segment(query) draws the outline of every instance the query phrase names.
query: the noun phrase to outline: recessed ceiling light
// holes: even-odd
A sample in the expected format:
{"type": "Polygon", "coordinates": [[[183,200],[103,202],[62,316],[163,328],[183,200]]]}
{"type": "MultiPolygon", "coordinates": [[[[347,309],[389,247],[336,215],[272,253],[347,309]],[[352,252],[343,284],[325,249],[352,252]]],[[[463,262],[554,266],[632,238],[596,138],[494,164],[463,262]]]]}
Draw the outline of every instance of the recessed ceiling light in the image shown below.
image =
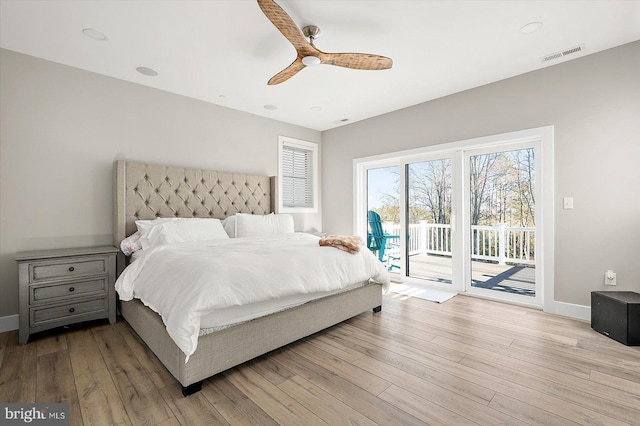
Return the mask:
{"type": "Polygon", "coordinates": [[[137,67],[136,70],[140,73],[147,76],[157,76],[158,74],[158,72],[150,68],[146,67],[137,67]]]}
{"type": "Polygon", "coordinates": [[[318,106],[315,106],[310,108],[312,111],[321,111],[322,109],[322,108],[318,106]]]}
{"type": "Polygon", "coordinates": [[[273,105],[264,105],[264,109],[269,110],[276,110],[277,108],[277,106],[273,105]]]}
{"type": "Polygon", "coordinates": [[[541,29],[543,25],[541,22],[532,22],[525,25],[521,28],[520,27],[520,32],[524,34],[530,34],[535,32],[541,29]]]}
{"type": "Polygon", "coordinates": [[[86,36],[95,40],[101,41],[105,41],[109,38],[104,34],[94,29],[88,28],[86,28],[81,31],[86,35],[86,36]]]}

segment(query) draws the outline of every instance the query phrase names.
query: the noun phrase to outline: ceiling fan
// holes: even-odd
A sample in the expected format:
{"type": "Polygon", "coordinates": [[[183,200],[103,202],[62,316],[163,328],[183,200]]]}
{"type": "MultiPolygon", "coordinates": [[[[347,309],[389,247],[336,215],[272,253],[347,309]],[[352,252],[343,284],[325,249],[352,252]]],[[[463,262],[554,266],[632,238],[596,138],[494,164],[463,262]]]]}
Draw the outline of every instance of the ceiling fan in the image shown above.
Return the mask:
{"type": "Polygon", "coordinates": [[[266,16],[291,43],[297,51],[297,56],[293,63],[270,79],[268,85],[279,84],[287,80],[307,66],[322,64],[332,65],[361,70],[380,70],[392,68],[392,59],[379,55],[356,53],[327,53],[319,50],[313,45],[321,30],[315,26],[305,26],[301,31],[289,15],[277,4],[272,0],[257,0],[260,7],[266,16]]]}

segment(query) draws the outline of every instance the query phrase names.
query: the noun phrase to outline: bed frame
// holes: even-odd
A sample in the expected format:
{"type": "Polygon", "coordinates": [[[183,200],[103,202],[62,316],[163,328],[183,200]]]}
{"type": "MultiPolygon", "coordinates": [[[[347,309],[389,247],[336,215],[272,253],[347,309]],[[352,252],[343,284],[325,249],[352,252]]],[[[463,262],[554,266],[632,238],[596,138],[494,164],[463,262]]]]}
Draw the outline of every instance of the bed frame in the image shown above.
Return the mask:
{"type": "MultiPolygon", "coordinates": [[[[302,305],[221,330],[199,338],[197,349],[186,364],[184,354],[168,335],[160,316],[136,300],[120,303],[120,312],[124,318],[182,386],[182,392],[186,396],[200,390],[204,379],[278,348],[360,314],[370,309],[379,313],[382,303],[382,292],[380,284],[366,284],[355,289],[309,302],[302,305]]],[[[270,181],[269,177],[165,166],[119,160],[114,163],[114,227],[113,242],[118,248],[121,240],[136,231],[135,221],[160,217],[205,217],[223,219],[236,213],[268,214],[271,210],[270,181]]],[[[117,258],[117,275],[126,267],[126,257],[119,251],[117,258]]]]}

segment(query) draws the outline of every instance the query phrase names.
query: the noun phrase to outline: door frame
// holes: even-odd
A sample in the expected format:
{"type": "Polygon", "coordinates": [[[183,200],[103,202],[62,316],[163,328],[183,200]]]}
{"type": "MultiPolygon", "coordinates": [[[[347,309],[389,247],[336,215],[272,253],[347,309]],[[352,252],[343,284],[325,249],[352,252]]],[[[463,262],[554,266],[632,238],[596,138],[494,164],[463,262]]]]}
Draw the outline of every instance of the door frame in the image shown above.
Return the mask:
{"type": "Polygon", "coordinates": [[[471,295],[494,298],[523,305],[542,306],[543,286],[542,268],[538,267],[538,254],[544,256],[544,243],[537,238],[544,208],[544,204],[538,200],[542,200],[542,188],[539,184],[539,175],[538,171],[541,166],[541,139],[537,138],[523,141],[478,148],[468,149],[463,152],[463,163],[468,165],[472,156],[483,155],[493,153],[530,149],[534,149],[535,155],[534,165],[535,177],[535,211],[534,215],[536,235],[534,252],[536,260],[535,271],[535,295],[533,299],[529,296],[520,295],[475,287],[471,286],[472,280],[471,241],[470,210],[469,206],[470,196],[470,167],[464,167],[464,199],[467,206],[462,212],[463,222],[463,234],[464,251],[468,258],[464,266],[464,286],[467,293],[471,295]]]}
{"type": "MultiPolygon", "coordinates": [[[[426,285],[444,290],[460,292],[465,290],[460,284],[462,281],[462,260],[459,255],[457,232],[460,229],[458,221],[457,208],[461,201],[460,196],[460,182],[456,177],[460,171],[460,164],[457,158],[457,152],[450,150],[441,150],[437,151],[408,157],[401,166],[405,169],[404,192],[405,192],[404,207],[405,219],[407,214],[408,204],[407,194],[408,192],[408,184],[407,166],[417,163],[447,159],[451,161],[451,177],[452,181],[451,206],[451,216],[450,220],[452,243],[452,268],[451,273],[452,283],[448,284],[440,283],[426,279],[408,276],[406,276],[406,270],[402,273],[403,282],[415,285],[426,285]]],[[[403,231],[403,239],[405,242],[409,233],[408,223],[401,228],[403,231]]],[[[404,257],[403,265],[408,263],[408,257],[404,257]]]]}
{"type": "MultiPolygon", "coordinates": [[[[367,169],[391,166],[400,166],[400,181],[403,186],[406,181],[404,164],[443,156],[452,156],[453,191],[452,214],[456,217],[452,220],[453,232],[457,235],[452,244],[455,251],[452,277],[454,291],[469,293],[465,285],[469,271],[465,271],[468,256],[465,252],[463,235],[465,213],[468,208],[467,203],[462,194],[464,190],[464,156],[467,151],[491,147],[495,148],[522,143],[538,141],[539,149],[536,153],[536,192],[539,197],[536,201],[536,233],[540,233],[541,238],[536,237],[536,279],[540,278],[541,294],[536,296],[536,302],[507,300],[496,295],[473,294],[474,296],[497,300],[503,300],[518,304],[552,310],[554,297],[554,126],[547,126],[440,144],[360,158],[353,159],[353,233],[366,239],[367,232],[367,169]]],[[[420,283],[406,278],[406,242],[403,237],[401,241],[401,253],[404,260],[401,264],[400,277],[404,283],[420,285],[420,283]]],[[[406,206],[406,191],[401,187],[400,194],[400,206],[406,206]]],[[[403,213],[400,218],[402,233],[406,235],[407,224],[403,213]]]]}

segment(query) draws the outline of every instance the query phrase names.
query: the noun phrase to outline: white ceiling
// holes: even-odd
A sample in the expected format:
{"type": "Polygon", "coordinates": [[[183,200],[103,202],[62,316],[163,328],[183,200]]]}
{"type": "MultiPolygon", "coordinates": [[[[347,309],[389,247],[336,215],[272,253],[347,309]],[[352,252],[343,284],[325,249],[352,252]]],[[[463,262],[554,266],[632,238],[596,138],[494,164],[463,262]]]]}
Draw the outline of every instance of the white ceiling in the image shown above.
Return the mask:
{"type": "Polygon", "coordinates": [[[281,85],[267,86],[267,80],[295,60],[295,50],[264,15],[254,0],[180,1],[2,1],[0,5],[0,46],[10,50],[313,129],[324,130],[360,120],[552,65],[640,39],[640,1],[381,1],[275,0],[300,27],[311,24],[319,26],[323,32],[315,45],[325,52],[355,52],[379,54],[394,59],[393,69],[380,71],[360,71],[325,65],[305,69],[281,85]],[[543,65],[540,57],[583,44],[587,50],[543,65]],[[543,22],[542,30],[528,35],[520,33],[519,28],[532,21],[543,22]],[[96,41],[83,35],[84,28],[96,29],[108,36],[108,41],[96,41]],[[141,66],[152,68],[160,74],[155,77],[142,76],[135,69],[141,66]],[[277,106],[276,110],[266,110],[265,105],[277,106]]]}

